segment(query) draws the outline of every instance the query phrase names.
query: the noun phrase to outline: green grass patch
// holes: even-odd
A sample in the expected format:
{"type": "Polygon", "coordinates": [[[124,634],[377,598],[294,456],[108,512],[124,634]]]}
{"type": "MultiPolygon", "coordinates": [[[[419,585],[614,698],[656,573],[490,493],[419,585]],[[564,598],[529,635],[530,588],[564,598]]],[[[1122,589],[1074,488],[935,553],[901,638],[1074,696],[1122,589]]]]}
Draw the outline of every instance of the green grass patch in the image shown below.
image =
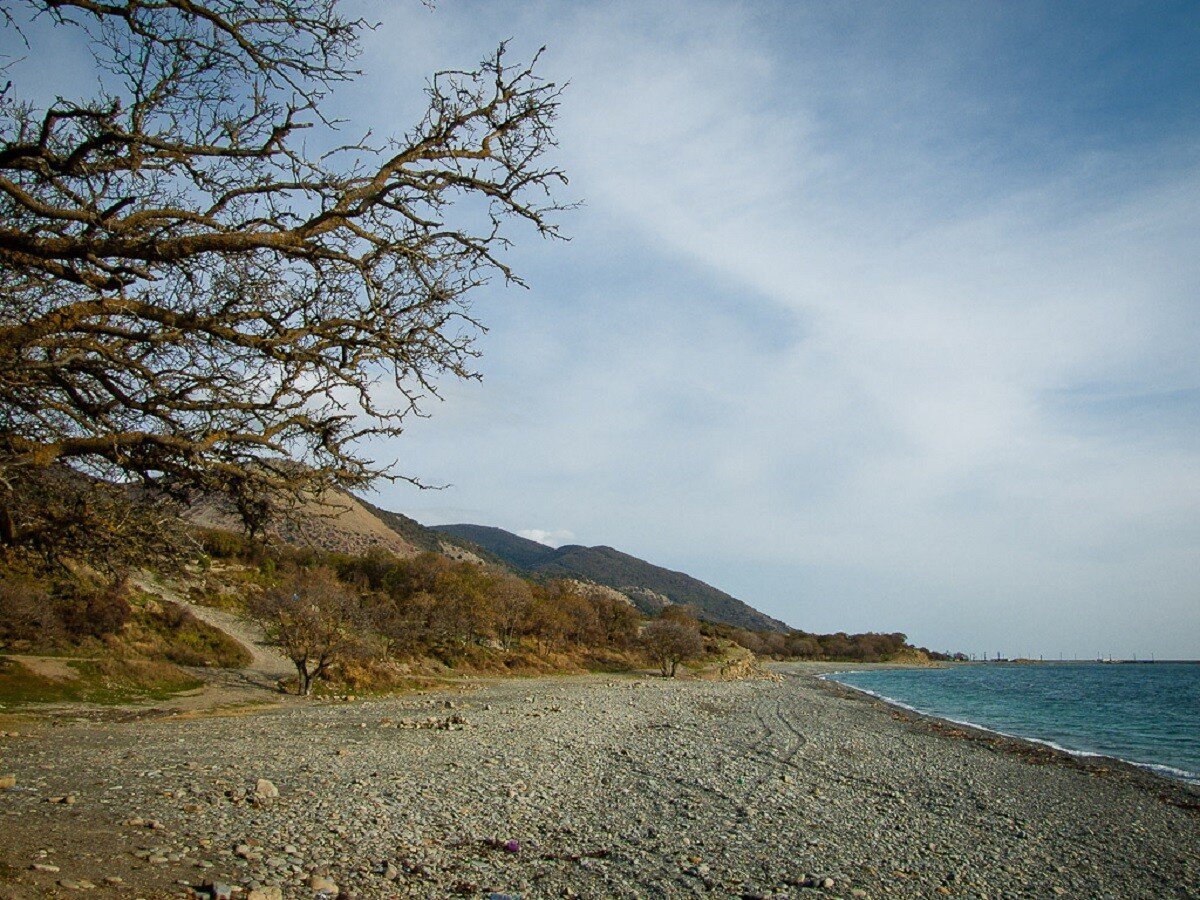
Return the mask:
{"type": "Polygon", "coordinates": [[[68,703],[117,704],[136,701],[166,699],[180,692],[200,687],[204,683],[169,663],[135,660],[111,659],[88,660],[57,658],[52,667],[42,667],[35,661],[25,661],[8,657],[0,657],[0,705],[7,707],[54,703],[68,703]]]}
{"type": "Polygon", "coordinates": [[[155,660],[162,660],[179,665],[203,667],[239,668],[250,664],[251,656],[243,646],[220,630],[205,623],[179,604],[142,595],[134,598],[134,614],[121,635],[121,643],[128,647],[135,655],[155,660]]]}

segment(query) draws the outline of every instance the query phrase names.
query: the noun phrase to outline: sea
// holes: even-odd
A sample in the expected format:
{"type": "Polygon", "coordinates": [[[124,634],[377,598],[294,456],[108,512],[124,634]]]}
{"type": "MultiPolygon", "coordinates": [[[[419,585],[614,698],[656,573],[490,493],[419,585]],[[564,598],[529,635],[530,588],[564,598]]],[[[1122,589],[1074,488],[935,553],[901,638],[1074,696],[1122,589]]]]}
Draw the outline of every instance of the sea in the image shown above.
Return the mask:
{"type": "Polygon", "coordinates": [[[1200,785],[1200,664],[1163,662],[1135,664],[1107,663],[1007,663],[999,662],[916,669],[876,669],[835,673],[826,677],[915,711],[1017,737],[1033,740],[1076,754],[1113,757],[1142,766],[1169,777],[1200,785]]]}

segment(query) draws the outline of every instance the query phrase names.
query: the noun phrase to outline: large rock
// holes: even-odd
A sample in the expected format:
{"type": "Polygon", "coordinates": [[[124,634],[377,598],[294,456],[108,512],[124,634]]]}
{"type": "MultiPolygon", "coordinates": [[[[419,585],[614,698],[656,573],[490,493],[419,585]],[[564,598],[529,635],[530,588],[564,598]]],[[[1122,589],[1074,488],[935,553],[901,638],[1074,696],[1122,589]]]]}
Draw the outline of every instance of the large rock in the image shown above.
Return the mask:
{"type": "Polygon", "coordinates": [[[257,781],[254,793],[255,798],[262,800],[276,799],[280,796],[277,788],[270,780],[260,777],[257,781]]]}
{"type": "Polygon", "coordinates": [[[339,888],[336,883],[328,877],[314,874],[310,879],[310,887],[315,895],[323,898],[330,898],[337,897],[340,892],[339,888]]]}

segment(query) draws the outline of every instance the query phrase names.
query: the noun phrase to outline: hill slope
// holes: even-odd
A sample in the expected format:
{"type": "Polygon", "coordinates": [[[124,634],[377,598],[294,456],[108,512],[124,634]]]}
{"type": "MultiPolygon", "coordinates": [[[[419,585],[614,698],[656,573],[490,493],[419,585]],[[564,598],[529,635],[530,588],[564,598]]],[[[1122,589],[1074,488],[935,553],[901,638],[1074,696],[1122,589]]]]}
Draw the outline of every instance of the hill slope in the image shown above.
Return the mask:
{"type": "MultiPolygon", "coordinates": [[[[373,548],[379,548],[403,557],[412,557],[425,547],[411,539],[411,535],[380,518],[376,510],[356,497],[341,491],[329,489],[319,497],[310,496],[268,526],[267,531],[272,537],[292,544],[315,547],[330,552],[364,553],[373,548]]],[[[219,497],[209,497],[194,504],[184,515],[187,520],[203,527],[240,530],[242,523],[229,504],[219,497]]]]}
{"type": "MultiPolygon", "coordinates": [[[[405,515],[382,509],[359,497],[331,489],[320,498],[302,504],[268,529],[277,539],[334,552],[361,553],[377,547],[407,558],[426,551],[535,576],[586,580],[622,592],[643,613],[656,614],[667,603],[693,606],[705,620],[756,630],[789,631],[788,626],[724,592],[682,572],[669,570],[606,546],[588,547],[573,545],[555,549],[498,528],[466,524],[428,527],[405,515]]],[[[239,529],[237,518],[216,499],[197,503],[186,515],[193,523],[208,527],[239,529]]]]}
{"type": "Polygon", "coordinates": [[[473,561],[512,571],[522,571],[519,567],[481,545],[464,538],[428,527],[405,515],[380,508],[359,497],[358,502],[384,524],[419,551],[440,553],[455,559],[473,561]]]}
{"type": "Polygon", "coordinates": [[[788,626],[724,592],[684,573],[666,569],[606,546],[590,547],[570,545],[555,549],[493,527],[465,524],[433,526],[433,529],[470,542],[505,560],[516,568],[531,574],[555,577],[584,578],[626,593],[642,612],[653,613],[661,609],[662,601],[654,602],[656,594],[676,604],[691,605],[707,620],[758,630],[789,631],[788,626]]]}
{"type": "Polygon", "coordinates": [[[455,525],[432,526],[432,530],[460,539],[481,547],[522,571],[529,572],[537,570],[539,566],[550,563],[560,551],[553,548],[495,527],[463,524],[455,525]]]}

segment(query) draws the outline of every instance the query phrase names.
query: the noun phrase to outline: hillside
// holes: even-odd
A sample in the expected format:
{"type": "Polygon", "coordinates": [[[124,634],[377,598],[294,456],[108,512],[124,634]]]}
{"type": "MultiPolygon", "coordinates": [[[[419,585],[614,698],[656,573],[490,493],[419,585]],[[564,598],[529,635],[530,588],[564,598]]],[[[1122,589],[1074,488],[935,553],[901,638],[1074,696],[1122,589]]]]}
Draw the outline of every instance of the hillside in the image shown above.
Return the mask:
{"type": "Polygon", "coordinates": [[[432,530],[470,543],[486,550],[522,571],[531,572],[552,561],[560,551],[545,545],[519,536],[495,527],[463,524],[457,525],[432,526],[432,530]]]}
{"type": "MultiPolygon", "coordinates": [[[[362,553],[377,547],[406,558],[425,551],[543,578],[564,578],[588,581],[623,592],[642,613],[657,614],[667,603],[692,606],[706,620],[754,630],[790,631],[786,625],[726,593],[685,573],[667,569],[609,547],[570,545],[555,549],[495,527],[464,524],[428,527],[400,513],[380,508],[361,498],[330,489],[319,502],[311,501],[291,510],[287,516],[268,530],[279,540],[335,552],[362,553]]],[[[210,501],[194,505],[187,518],[204,526],[235,529],[239,526],[234,516],[218,502],[210,501]]]]}
{"type": "Polygon", "coordinates": [[[433,526],[433,529],[470,542],[498,556],[523,571],[540,576],[584,578],[626,593],[638,608],[647,613],[656,613],[661,607],[661,602],[656,603],[653,595],[661,595],[672,603],[692,606],[707,620],[755,630],[788,631],[788,626],[724,592],[684,573],[666,569],[607,546],[589,547],[570,545],[555,549],[518,536],[498,528],[466,524],[433,526]]]}
{"type": "Polygon", "coordinates": [[[430,528],[405,515],[378,507],[359,497],[357,502],[410,545],[420,551],[440,553],[454,559],[472,561],[511,571],[520,571],[520,567],[515,566],[504,558],[467,539],[430,528]]]}
{"type": "MultiPolygon", "coordinates": [[[[289,510],[266,529],[271,536],[287,543],[312,547],[331,552],[364,553],[373,548],[383,549],[401,557],[411,557],[426,548],[419,536],[414,540],[415,532],[406,531],[392,523],[383,521],[376,510],[359,499],[341,491],[328,490],[318,498],[313,496],[289,510]]],[[[185,518],[194,524],[206,527],[234,530],[241,530],[241,522],[228,504],[218,498],[206,498],[193,505],[185,514],[185,518]]]]}

